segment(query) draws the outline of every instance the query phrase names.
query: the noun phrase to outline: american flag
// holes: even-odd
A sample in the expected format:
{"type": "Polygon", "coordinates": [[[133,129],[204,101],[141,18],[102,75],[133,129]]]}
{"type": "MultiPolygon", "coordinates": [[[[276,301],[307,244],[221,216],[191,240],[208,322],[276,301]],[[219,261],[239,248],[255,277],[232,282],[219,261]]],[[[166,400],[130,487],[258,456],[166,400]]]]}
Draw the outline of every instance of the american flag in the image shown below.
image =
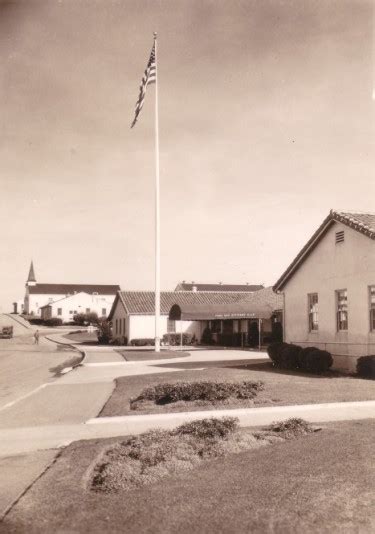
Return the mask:
{"type": "Polygon", "coordinates": [[[156,71],[155,48],[155,41],[154,43],[148,63],[141,82],[139,96],[135,108],[135,116],[130,128],[133,128],[137,121],[140,112],[143,106],[144,101],[146,92],[146,89],[148,85],[156,82],[156,71]]]}

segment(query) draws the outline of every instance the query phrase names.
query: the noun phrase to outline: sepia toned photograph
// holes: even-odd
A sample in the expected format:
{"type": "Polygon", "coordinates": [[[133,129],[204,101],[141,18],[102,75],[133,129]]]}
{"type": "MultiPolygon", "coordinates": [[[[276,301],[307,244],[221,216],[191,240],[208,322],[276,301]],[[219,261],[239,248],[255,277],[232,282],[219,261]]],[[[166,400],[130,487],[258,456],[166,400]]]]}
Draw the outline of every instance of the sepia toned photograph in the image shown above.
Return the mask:
{"type": "Polygon", "coordinates": [[[0,534],[373,534],[375,526],[375,0],[0,0],[0,534]]]}

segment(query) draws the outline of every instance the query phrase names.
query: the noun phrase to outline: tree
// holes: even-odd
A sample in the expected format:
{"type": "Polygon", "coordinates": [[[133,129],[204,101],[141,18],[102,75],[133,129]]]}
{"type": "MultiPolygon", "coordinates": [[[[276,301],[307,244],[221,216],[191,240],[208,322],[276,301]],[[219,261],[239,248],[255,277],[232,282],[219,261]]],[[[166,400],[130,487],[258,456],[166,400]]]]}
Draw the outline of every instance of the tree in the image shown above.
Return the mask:
{"type": "Polygon", "coordinates": [[[101,344],[108,344],[110,341],[112,337],[111,324],[106,318],[100,318],[102,319],[98,319],[97,325],[98,331],[97,329],[98,342],[101,344]]]}

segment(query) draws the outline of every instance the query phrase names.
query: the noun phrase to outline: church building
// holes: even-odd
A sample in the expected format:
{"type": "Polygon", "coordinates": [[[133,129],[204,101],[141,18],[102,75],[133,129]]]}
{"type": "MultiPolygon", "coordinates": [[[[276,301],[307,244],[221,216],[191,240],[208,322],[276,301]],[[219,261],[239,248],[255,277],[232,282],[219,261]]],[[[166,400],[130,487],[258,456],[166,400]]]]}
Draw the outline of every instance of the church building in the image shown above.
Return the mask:
{"type": "MultiPolygon", "coordinates": [[[[93,297],[100,309],[100,316],[104,309],[109,311],[117,293],[120,289],[120,285],[84,284],[39,283],[38,283],[35,276],[33,262],[31,262],[28,278],[26,284],[26,289],[24,301],[24,313],[31,315],[40,316],[43,307],[51,305],[57,301],[76,295],[81,295],[83,302],[79,302],[79,298],[75,298],[74,309],[69,310],[71,317],[60,317],[66,320],[71,320],[76,313],[91,311],[98,311],[93,309],[88,309],[88,303],[87,295],[93,297]]],[[[57,317],[60,310],[64,306],[57,306],[57,317]]]]}

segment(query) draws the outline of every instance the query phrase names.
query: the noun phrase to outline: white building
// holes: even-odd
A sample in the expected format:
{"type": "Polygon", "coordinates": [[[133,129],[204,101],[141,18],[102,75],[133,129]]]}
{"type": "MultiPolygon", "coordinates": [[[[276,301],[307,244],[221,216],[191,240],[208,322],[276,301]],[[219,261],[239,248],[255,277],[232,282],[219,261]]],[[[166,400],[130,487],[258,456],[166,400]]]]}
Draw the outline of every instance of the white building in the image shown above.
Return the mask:
{"type": "Polygon", "coordinates": [[[60,318],[65,323],[72,322],[75,315],[95,312],[99,318],[107,316],[113,304],[114,298],[110,298],[101,295],[82,292],[79,292],[72,295],[54,301],[41,307],[41,318],[44,320],[54,317],[60,318]]]}
{"type": "MultiPolygon", "coordinates": [[[[109,317],[112,322],[114,339],[122,342],[126,338],[129,343],[134,339],[147,338],[155,338],[155,294],[151,291],[119,291],[113,304],[109,317]]],[[[180,329],[176,331],[176,322],[168,319],[171,307],[175,304],[223,304],[237,301],[245,297],[246,293],[235,292],[171,291],[167,292],[162,291],[160,300],[161,306],[160,329],[161,338],[166,333],[180,333],[180,329]]],[[[200,341],[203,326],[200,321],[180,321],[178,327],[184,332],[193,333],[200,341]]]]}
{"type": "Polygon", "coordinates": [[[332,210],[322,224],[276,283],[273,289],[284,294],[284,334],[285,341],[307,346],[316,346],[332,353],[336,368],[354,371],[358,356],[375,354],[375,214],[340,212],[332,210]]]}
{"type": "MultiPolygon", "coordinates": [[[[255,321],[258,325],[258,318],[262,319],[263,331],[271,335],[273,328],[273,321],[279,321],[282,305],[282,299],[273,292],[272,288],[264,288],[255,292],[223,291],[181,291],[161,292],[161,306],[160,329],[161,338],[166,333],[192,333],[199,342],[206,327],[212,329],[213,339],[217,344],[236,345],[241,345],[249,332],[249,323],[255,321]],[[170,318],[171,310],[177,307],[180,315],[170,318]],[[259,317],[258,311],[262,312],[259,317]]],[[[121,343],[125,340],[129,342],[136,339],[153,339],[155,335],[154,292],[148,291],[119,291],[109,315],[112,325],[113,338],[121,343]]]]}
{"type": "MultiPolygon", "coordinates": [[[[42,307],[53,303],[64,298],[78,294],[82,294],[82,303],[80,303],[82,309],[91,307],[86,305],[86,294],[104,299],[102,309],[106,308],[108,314],[117,292],[121,288],[117,285],[80,284],[39,283],[37,283],[33,266],[33,262],[31,262],[28,279],[26,283],[26,289],[24,301],[24,313],[37,316],[40,316],[42,307]]],[[[74,309],[79,308],[77,303],[74,309]]]]}

